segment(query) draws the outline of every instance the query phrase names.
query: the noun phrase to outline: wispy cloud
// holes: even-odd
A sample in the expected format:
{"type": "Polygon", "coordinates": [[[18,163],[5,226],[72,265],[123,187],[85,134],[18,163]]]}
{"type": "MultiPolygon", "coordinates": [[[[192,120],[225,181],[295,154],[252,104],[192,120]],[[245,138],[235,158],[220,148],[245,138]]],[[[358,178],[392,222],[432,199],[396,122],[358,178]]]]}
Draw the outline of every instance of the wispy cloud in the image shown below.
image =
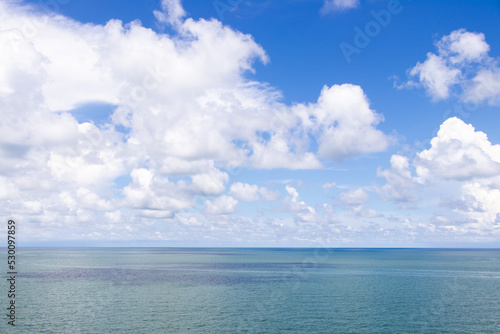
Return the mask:
{"type": "Polygon", "coordinates": [[[321,7],[320,13],[325,14],[352,9],[359,7],[361,1],[357,0],[325,0],[325,1],[322,8],[321,7]]]}

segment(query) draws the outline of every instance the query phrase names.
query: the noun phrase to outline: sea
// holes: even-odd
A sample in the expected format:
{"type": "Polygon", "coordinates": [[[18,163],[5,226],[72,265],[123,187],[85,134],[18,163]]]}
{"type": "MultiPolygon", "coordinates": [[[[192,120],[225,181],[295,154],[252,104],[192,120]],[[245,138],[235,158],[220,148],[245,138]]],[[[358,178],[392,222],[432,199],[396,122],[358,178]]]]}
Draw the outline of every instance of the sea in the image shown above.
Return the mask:
{"type": "Polygon", "coordinates": [[[9,325],[7,316],[9,279],[5,269],[0,289],[4,317],[0,326],[0,333],[260,333],[500,333],[500,249],[331,249],[239,248],[19,248],[17,254],[15,326],[9,325]]]}

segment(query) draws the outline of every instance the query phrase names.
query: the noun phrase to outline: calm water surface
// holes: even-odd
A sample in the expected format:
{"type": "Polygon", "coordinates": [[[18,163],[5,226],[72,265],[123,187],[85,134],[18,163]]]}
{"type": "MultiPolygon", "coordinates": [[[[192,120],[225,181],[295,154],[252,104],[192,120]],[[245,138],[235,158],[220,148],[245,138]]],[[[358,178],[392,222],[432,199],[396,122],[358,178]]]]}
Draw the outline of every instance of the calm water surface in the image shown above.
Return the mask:
{"type": "MultiPolygon", "coordinates": [[[[0,326],[0,332],[27,333],[500,333],[500,250],[384,249],[246,249],[152,248],[25,248],[19,250],[16,304],[17,324],[15,330],[7,326],[5,315],[0,326]]],[[[7,303],[7,282],[3,278],[1,286],[3,305],[7,303]]]]}

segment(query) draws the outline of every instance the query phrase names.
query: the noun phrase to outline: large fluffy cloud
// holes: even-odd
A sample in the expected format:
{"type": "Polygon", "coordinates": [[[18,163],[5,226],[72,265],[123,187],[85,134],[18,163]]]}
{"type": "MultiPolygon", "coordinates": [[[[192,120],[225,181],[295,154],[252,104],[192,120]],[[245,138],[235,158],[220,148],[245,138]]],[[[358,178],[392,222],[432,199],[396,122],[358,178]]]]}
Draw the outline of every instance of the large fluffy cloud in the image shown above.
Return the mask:
{"type": "Polygon", "coordinates": [[[495,176],[500,174],[500,145],[492,145],[488,140],[486,134],[480,131],[476,131],[472,125],[466,124],[460,119],[454,117],[445,121],[441,126],[436,137],[431,140],[431,148],[417,154],[414,160],[414,164],[418,175],[421,180],[433,176],[445,179],[470,180],[474,178],[495,176]]]}
{"type": "Polygon", "coordinates": [[[474,103],[488,102],[490,104],[500,104],[500,68],[497,60],[492,58],[488,55],[490,48],[483,33],[468,32],[464,28],[452,32],[435,43],[438,50],[437,53],[428,52],[426,61],[417,63],[409,72],[410,76],[416,77],[417,81],[409,81],[406,85],[411,86],[419,85],[425,88],[428,94],[435,100],[447,99],[451,94],[456,95],[465,102],[474,103]]]}
{"type": "MultiPolygon", "coordinates": [[[[60,15],[44,12],[20,2],[0,1],[0,131],[1,183],[0,199],[9,213],[21,215],[34,224],[32,234],[36,234],[36,224],[59,226],[77,221],[87,223],[92,238],[98,238],[106,233],[116,233],[103,226],[134,221],[150,225],[157,220],[172,221],[195,206],[196,198],[205,196],[205,213],[215,215],[234,213],[238,201],[278,200],[281,196],[274,190],[241,183],[231,184],[231,170],[236,167],[267,169],[277,168],[298,169],[320,168],[327,161],[339,161],[353,156],[383,151],[392,139],[376,128],[383,117],[370,108],[369,102],[361,87],[349,84],[325,86],[314,103],[283,104],[280,93],[268,85],[248,79],[256,60],[267,64],[268,56],[252,37],[222,25],[220,21],[188,18],[179,1],[164,0],[155,15],[159,23],[171,26],[168,35],[144,27],[137,21],[125,24],[113,19],[104,25],[84,24],[60,15]],[[108,106],[95,122],[79,120],[75,111],[94,103],[108,106]],[[98,227],[90,222],[104,222],[98,227]]],[[[290,188],[286,202],[295,216],[308,221],[315,215],[314,209],[302,203],[290,188]]]]}
{"type": "Polygon", "coordinates": [[[418,200],[415,190],[416,186],[420,183],[421,201],[427,200],[435,212],[434,222],[441,224],[447,224],[462,233],[474,231],[474,233],[485,234],[497,231],[500,220],[500,207],[498,203],[500,184],[500,144],[493,145],[488,139],[485,133],[476,130],[472,125],[454,117],[443,122],[436,136],[431,140],[429,149],[418,152],[410,164],[415,173],[411,173],[409,158],[394,154],[391,159],[391,168],[386,170],[379,170],[378,175],[386,179],[386,184],[376,188],[383,199],[390,199],[401,203],[418,200]],[[447,214],[449,218],[444,219],[440,211],[446,212],[446,207],[453,210],[447,214]]]}
{"type": "Polygon", "coordinates": [[[441,180],[452,180],[460,182],[461,196],[456,200],[461,204],[454,208],[459,212],[472,223],[482,227],[490,227],[500,222],[497,217],[500,213],[500,208],[498,200],[500,184],[500,145],[492,145],[484,132],[474,130],[473,126],[465,123],[457,118],[450,118],[441,125],[436,137],[432,139],[430,148],[417,154],[414,160],[418,182],[432,182],[436,179],[441,180]]]}
{"type": "Polygon", "coordinates": [[[345,84],[340,86],[336,85],[330,88],[324,86],[317,104],[309,107],[311,111],[299,109],[303,116],[303,123],[311,126],[317,135],[319,147],[318,154],[325,159],[334,160],[342,160],[354,155],[381,151],[385,150],[389,143],[389,138],[374,127],[384,118],[370,109],[368,100],[359,86],[345,84]]]}

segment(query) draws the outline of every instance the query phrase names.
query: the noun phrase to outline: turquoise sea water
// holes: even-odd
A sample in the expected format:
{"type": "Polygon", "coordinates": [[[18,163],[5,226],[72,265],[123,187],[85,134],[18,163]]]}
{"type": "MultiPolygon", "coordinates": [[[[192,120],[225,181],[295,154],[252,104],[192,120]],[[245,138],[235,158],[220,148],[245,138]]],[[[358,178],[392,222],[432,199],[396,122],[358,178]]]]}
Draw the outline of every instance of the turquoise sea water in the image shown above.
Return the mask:
{"type": "MultiPolygon", "coordinates": [[[[18,251],[18,275],[16,283],[17,327],[10,328],[4,315],[0,328],[0,332],[19,333],[500,333],[500,250],[386,249],[210,249],[188,248],[25,248],[18,251]]],[[[3,310],[7,305],[7,284],[4,278],[1,285],[3,310]]]]}

